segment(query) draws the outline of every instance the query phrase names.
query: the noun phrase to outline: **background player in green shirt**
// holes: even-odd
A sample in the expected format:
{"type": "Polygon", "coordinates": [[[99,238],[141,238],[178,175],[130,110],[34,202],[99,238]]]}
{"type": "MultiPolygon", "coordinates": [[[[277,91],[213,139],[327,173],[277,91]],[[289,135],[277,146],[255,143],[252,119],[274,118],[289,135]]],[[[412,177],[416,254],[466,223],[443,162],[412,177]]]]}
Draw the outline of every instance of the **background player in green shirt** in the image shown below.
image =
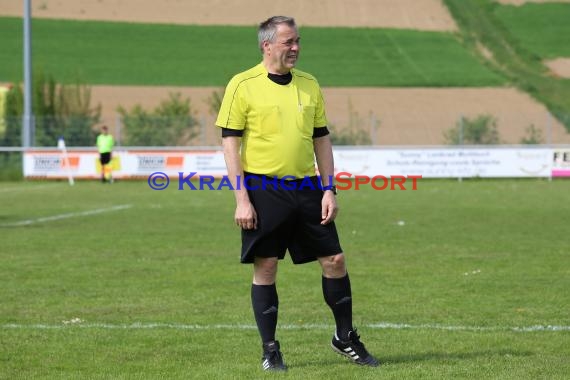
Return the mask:
{"type": "Polygon", "coordinates": [[[113,136],[109,134],[107,126],[103,126],[102,131],[97,138],[96,143],[100,157],[101,171],[101,179],[103,183],[107,182],[112,183],[112,168],[110,164],[112,157],[112,150],[114,146],[114,140],[113,136]]]}

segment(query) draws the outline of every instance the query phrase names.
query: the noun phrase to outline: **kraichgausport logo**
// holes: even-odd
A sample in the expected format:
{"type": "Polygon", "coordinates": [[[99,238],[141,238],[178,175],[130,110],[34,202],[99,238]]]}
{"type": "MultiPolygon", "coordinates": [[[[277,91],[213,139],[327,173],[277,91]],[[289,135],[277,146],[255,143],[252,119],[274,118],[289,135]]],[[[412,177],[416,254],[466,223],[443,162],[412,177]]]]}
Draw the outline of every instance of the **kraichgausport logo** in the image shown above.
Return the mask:
{"type": "MultiPolygon", "coordinates": [[[[209,175],[200,175],[196,172],[185,173],[178,172],[177,190],[239,190],[243,189],[250,190],[260,190],[279,189],[288,191],[303,190],[324,190],[322,176],[307,176],[300,178],[294,176],[272,177],[263,175],[249,174],[232,178],[226,175],[222,176],[217,182],[216,177],[209,175]]],[[[417,180],[423,177],[419,175],[395,175],[389,176],[377,175],[372,177],[363,175],[353,175],[348,172],[340,172],[333,176],[329,176],[327,184],[336,184],[337,190],[359,190],[364,186],[369,186],[376,190],[417,190],[417,180]]],[[[169,187],[171,179],[165,172],[155,172],[149,175],[147,182],[151,190],[164,190],[169,187]]]]}

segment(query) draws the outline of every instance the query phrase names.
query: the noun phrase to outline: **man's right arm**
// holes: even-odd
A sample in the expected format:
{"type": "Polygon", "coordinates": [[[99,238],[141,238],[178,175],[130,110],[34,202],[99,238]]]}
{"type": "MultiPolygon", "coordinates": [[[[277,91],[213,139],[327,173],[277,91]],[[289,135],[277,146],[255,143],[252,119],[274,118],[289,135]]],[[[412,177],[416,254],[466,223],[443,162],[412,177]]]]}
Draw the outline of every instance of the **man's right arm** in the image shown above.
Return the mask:
{"type": "Polygon", "coordinates": [[[257,215],[255,210],[250,201],[249,196],[243,182],[243,169],[241,163],[240,149],[241,143],[241,137],[233,136],[227,136],[222,138],[222,143],[227,170],[229,179],[232,184],[236,201],[235,221],[237,225],[246,230],[257,228],[257,215]]]}

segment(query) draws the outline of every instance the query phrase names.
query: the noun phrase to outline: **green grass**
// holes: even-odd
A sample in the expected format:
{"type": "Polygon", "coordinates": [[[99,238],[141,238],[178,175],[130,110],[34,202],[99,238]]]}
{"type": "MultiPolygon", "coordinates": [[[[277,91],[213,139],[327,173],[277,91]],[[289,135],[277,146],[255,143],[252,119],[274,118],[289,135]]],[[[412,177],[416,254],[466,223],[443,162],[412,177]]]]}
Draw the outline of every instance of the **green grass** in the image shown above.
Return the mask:
{"type": "MultiPolygon", "coordinates": [[[[79,76],[88,84],[131,85],[224,86],[235,72],[249,68],[260,60],[255,27],[205,26],[193,26],[50,20],[36,19],[33,23],[33,49],[34,65],[55,76],[59,81],[72,82],[79,76]]],[[[301,31],[303,47],[299,68],[314,73],[323,86],[491,86],[504,84],[505,80],[481,64],[476,57],[463,47],[453,34],[404,30],[353,28],[319,28],[303,27],[301,31]]],[[[3,64],[0,74],[1,81],[19,81],[22,76],[22,20],[14,18],[0,18],[0,33],[3,37],[0,60],[3,64]]]]}
{"type": "Polygon", "coordinates": [[[521,6],[500,6],[496,8],[495,13],[497,17],[520,43],[527,49],[537,54],[542,58],[547,58],[570,57],[570,44],[568,38],[570,34],[570,4],[555,3],[547,4],[529,4],[521,6]]]}
{"type": "MultiPolygon", "coordinates": [[[[119,182],[111,186],[82,181],[70,188],[65,182],[37,182],[1,183],[0,238],[2,242],[0,274],[0,379],[159,379],[239,379],[266,378],[260,369],[260,347],[250,308],[251,267],[239,264],[239,232],[233,224],[234,199],[229,191],[177,191],[174,185],[163,191],[151,191],[146,182],[119,182]],[[21,221],[118,206],[131,205],[129,209],[14,226],[21,221]],[[82,320],[76,324],[64,324],[74,318],[82,320]]],[[[318,264],[293,266],[288,259],[281,263],[278,284],[280,295],[280,327],[278,333],[290,370],[286,378],[303,379],[341,378],[346,379],[439,379],[476,378],[509,379],[565,379],[570,370],[569,331],[519,332],[510,328],[541,325],[570,326],[567,227],[570,223],[570,181],[522,180],[421,180],[416,191],[342,191],[339,196],[341,211],[337,223],[352,279],[355,319],[366,345],[386,364],[378,369],[359,368],[336,356],[328,347],[333,317],[322,299],[318,264]],[[379,323],[410,324],[410,329],[373,327],[379,323]],[[472,330],[446,330],[438,326],[464,326],[472,330]]]]}
{"type": "Polygon", "coordinates": [[[0,181],[15,181],[23,179],[22,154],[19,152],[0,152],[0,181]]]}
{"type": "MultiPolygon", "coordinates": [[[[480,46],[485,47],[492,57],[486,57],[488,66],[505,77],[514,85],[544,104],[555,117],[566,125],[566,130],[570,131],[570,80],[566,79],[554,78],[549,72],[542,62],[541,57],[529,49],[529,45],[518,39],[517,31],[511,31],[501,20],[501,6],[490,0],[444,0],[452,15],[460,27],[460,34],[464,44],[474,52],[479,51],[482,57],[480,46]]],[[[562,33],[562,39],[568,34],[564,32],[569,28],[564,20],[564,26],[558,26],[559,17],[557,17],[551,21],[555,28],[562,33]]],[[[525,34],[536,33],[546,37],[547,33],[540,33],[530,24],[524,24],[521,28],[527,28],[525,34]]],[[[544,17],[543,13],[536,11],[535,16],[539,18],[544,17]]],[[[548,40],[541,42],[547,45],[553,45],[548,40]]],[[[563,7],[564,14],[568,14],[567,7],[563,7]]],[[[522,19],[531,18],[532,14],[522,19]]],[[[511,9],[515,14],[519,11],[511,9]]],[[[538,10],[539,6],[531,9],[538,10]]]]}

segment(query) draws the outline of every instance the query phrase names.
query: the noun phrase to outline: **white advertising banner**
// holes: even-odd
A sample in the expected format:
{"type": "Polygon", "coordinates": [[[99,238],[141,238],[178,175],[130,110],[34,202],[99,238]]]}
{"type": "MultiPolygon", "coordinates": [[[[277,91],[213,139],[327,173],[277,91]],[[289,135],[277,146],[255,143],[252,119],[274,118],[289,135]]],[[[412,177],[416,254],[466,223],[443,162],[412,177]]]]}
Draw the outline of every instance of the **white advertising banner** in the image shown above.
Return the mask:
{"type": "MultiPolygon", "coordinates": [[[[133,150],[131,151],[117,151],[113,153],[111,164],[113,171],[113,178],[128,178],[147,177],[154,172],[160,172],[169,177],[178,177],[180,172],[188,174],[195,171],[201,175],[208,175],[220,177],[226,174],[225,162],[221,151],[155,151],[133,150]]],[[[38,150],[33,150],[24,153],[24,176],[30,178],[67,178],[68,169],[75,178],[98,178],[102,175],[99,161],[99,153],[92,151],[76,151],[72,150],[68,152],[68,163],[61,152],[53,150],[42,151],[38,150]]]]}
{"type": "Polygon", "coordinates": [[[96,169],[95,162],[98,161],[99,156],[96,152],[82,151],[69,151],[65,160],[63,152],[56,150],[33,150],[24,152],[23,161],[23,167],[24,177],[61,178],[67,178],[69,171],[73,177],[80,178],[88,178],[96,176],[96,169]]]}
{"type": "MultiPolygon", "coordinates": [[[[419,148],[415,149],[397,148],[366,148],[334,149],[335,173],[346,173],[345,178],[360,176],[421,176],[425,178],[463,178],[476,177],[491,178],[502,177],[506,178],[570,176],[570,148],[520,148],[419,148]]],[[[153,173],[160,172],[171,178],[179,178],[181,172],[184,177],[194,172],[198,176],[208,176],[221,177],[227,174],[222,150],[203,151],[175,150],[140,150],[118,150],[113,153],[112,165],[114,178],[146,178],[153,173]]],[[[51,149],[34,149],[24,153],[24,176],[28,178],[67,178],[69,172],[74,178],[99,178],[101,174],[98,153],[92,150],[80,150],[68,149],[68,157],[66,161],[61,151],[51,149]]]]}
{"type": "Polygon", "coordinates": [[[509,177],[550,177],[552,167],[552,150],[547,148],[534,149],[526,148],[461,149],[433,149],[425,148],[423,149],[374,149],[340,150],[334,151],[335,163],[335,171],[340,172],[346,172],[356,175],[365,175],[371,177],[378,175],[388,176],[409,175],[416,175],[425,178],[509,177]]]}
{"type": "Polygon", "coordinates": [[[564,148],[554,148],[552,153],[553,159],[552,177],[570,177],[570,148],[562,149],[564,148]]]}
{"type": "Polygon", "coordinates": [[[197,152],[179,151],[140,151],[134,151],[122,152],[121,156],[121,169],[118,173],[119,176],[136,177],[147,177],[151,174],[157,172],[161,172],[170,177],[174,177],[178,178],[179,173],[189,174],[194,171],[200,175],[207,175],[220,177],[226,174],[226,167],[222,151],[201,151],[197,152]]]}

